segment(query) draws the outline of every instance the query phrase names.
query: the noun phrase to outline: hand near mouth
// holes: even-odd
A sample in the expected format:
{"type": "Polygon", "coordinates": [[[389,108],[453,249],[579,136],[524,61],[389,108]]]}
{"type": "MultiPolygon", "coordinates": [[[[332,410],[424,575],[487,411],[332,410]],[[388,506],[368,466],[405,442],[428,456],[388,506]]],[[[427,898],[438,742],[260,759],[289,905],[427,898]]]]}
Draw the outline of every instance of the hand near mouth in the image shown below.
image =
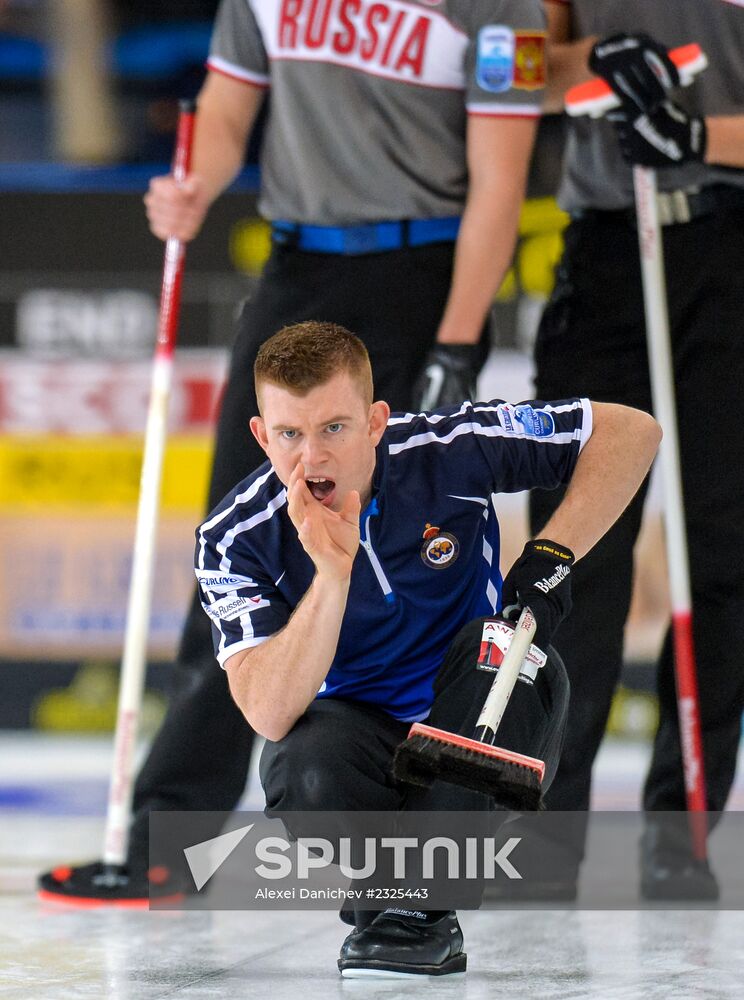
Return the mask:
{"type": "Polygon", "coordinates": [[[340,511],[334,511],[313,496],[306,482],[304,465],[298,463],[290,477],[287,489],[289,516],[298,533],[299,540],[316,567],[319,576],[335,581],[347,581],[359,546],[359,518],[361,509],[359,493],[351,490],[345,498],[340,511]]]}

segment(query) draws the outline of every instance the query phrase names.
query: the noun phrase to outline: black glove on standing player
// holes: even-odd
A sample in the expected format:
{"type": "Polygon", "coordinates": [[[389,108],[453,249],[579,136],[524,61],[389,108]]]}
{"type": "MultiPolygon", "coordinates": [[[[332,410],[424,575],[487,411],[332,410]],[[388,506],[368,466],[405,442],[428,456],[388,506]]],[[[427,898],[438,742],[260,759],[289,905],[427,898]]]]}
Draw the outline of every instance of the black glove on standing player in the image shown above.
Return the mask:
{"type": "Polygon", "coordinates": [[[651,111],[665,100],[669,89],[679,84],[679,73],[668,55],[665,47],[646,34],[623,34],[612,35],[596,43],[589,56],[588,65],[592,72],[604,79],[620,100],[624,110],[631,114],[651,111]]]}
{"type": "Polygon", "coordinates": [[[704,160],[707,139],[707,129],[703,118],[688,115],[681,108],[669,101],[665,101],[654,110],[629,117],[624,110],[609,113],[607,117],[614,125],[623,158],[630,164],[651,167],[677,166],[689,162],[704,160]]]}
{"type": "Polygon", "coordinates": [[[505,577],[502,588],[502,607],[506,609],[510,605],[529,606],[538,624],[534,642],[543,650],[547,649],[558,626],[571,610],[571,567],[576,559],[570,549],[546,539],[536,539],[527,542],[520,557],[505,577]]]}
{"type": "Polygon", "coordinates": [[[651,167],[666,167],[704,159],[707,135],[704,119],[687,115],[683,110],[668,99],[667,92],[680,83],[679,73],[662,45],[646,34],[615,34],[596,43],[588,59],[589,68],[606,81],[620,100],[621,107],[607,116],[615,128],[623,157],[630,164],[651,167]]]}
{"type": "Polygon", "coordinates": [[[426,411],[476,398],[476,385],[480,359],[480,346],[476,344],[462,344],[436,343],[427,354],[423,369],[414,386],[413,395],[414,409],[426,411]]]}

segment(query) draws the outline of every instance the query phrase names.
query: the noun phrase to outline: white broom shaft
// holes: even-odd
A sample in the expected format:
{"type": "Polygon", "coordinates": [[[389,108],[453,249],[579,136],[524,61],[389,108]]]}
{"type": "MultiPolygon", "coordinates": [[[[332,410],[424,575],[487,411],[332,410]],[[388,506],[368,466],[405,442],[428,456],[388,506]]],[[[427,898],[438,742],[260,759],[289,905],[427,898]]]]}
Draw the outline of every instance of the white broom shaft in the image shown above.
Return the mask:
{"type": "MultiPolygon", "coordinates": [[[[125,864],[128,845],[128,828],[132,804],[134,755],[146,668],[147,648],[162,471],[167,431],[168,404],[171,385],[185,247],[180,240],[173,237],[166,240],[157,338],[145,439],[120,681],[113,764],[109,792],[103,859],[105,866],[119,866],[125,864]]],[[[194,102],[182,102],[174,157],[173,174],[177,181],[182,182],[188,173],[193,134],[194,102]]]]}
{"type": "Polygon", "coordinates": [[[536,623],[531,611],[527,606],[522,612],[516,625],[512,639],[495,678],[476,724],[476,733],[481,726],[496,732],[536,632],[536,623]]]}
{"type": "Polygon", "coordinates": [[[687,808],[689,812],[694,857],[705,860],[707,851],[707,829],[705,818],[707,803],[695,654],[692,630],[690,576],[679,453],[678,427],[662,246],[658,212],[656,174],[652,169],[636,166],[633,171],[652,395],[655,413],[665,434],[659,451],[664,492],[664,523],[669,572],[675,659],[675,674],[687,808]]]}
{"type": "Polygon", "coordinates": [[[142,469],[121,671],[113,767],[109,795],[104,854],[105,864],[123,864],[126,858],[129,816],[131,811],[133,760],[144,681],[153,579],[154,556],[158,522],[160,489],[167,430],[167,415],[173,364],[172,358],[157,358],[154,363],[142,469]]]}
{"type": "Polygon", "coordinates": [[[669,565],[670,589],[673,612],[689,611],[691,606],[690,582],[679,452],[678,428],[672,364],[672,353],[666,299],[666,286],[658,214],[656,177],[654,170],[634,166],[633,174],[638,220],[638,227],[652,393],[655,414],[664,432],[659,454],[665,502],[665,532],[669,565]]]}

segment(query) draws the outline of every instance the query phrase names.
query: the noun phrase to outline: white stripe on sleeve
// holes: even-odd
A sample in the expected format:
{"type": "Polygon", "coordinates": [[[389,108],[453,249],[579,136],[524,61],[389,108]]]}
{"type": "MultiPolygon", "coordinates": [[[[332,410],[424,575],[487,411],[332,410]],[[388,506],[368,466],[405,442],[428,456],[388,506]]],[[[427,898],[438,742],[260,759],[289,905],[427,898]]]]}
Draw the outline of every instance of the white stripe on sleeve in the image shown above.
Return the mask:
{"type": "Polygon", "coordinates": [[[270,77],[265,74],[256,73],[234,64],[216,55],[211,55],[207,61],[207,68],[244,82],[267,88],[270,84],[270,77]]]}
{"type": "Polygon", "coordinates": [[[247,638],[241,641],[234,643],[227,647],[224,646],[224,634],[217,654],[217,660],[224,670],[226,661],[236,653],[252,648],[254,648],[267,640],[269,636],[247,638]]]}

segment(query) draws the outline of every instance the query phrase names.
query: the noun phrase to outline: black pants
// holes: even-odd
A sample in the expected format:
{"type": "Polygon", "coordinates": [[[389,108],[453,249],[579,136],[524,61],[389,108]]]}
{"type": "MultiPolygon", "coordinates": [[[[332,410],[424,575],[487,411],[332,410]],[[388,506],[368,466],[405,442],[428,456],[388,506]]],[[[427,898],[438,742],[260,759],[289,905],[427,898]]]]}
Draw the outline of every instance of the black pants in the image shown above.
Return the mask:
{"type": "MultiPolygon", "coordinates": [[[[435,782],[429,790],[397,784],[390,773],[394,748],[405,739],[411,723],[399,721],[378,708],[358,702],[335,699],[315,700],[282,741],[265,743],[260,765],[261,780],[266,794],[266,815],[284,818],[286,813],[303,814],[307,829],[289,831],[297,837],[319,834],[313,825],[312,812],[394,811],[485,810],[493,806],[488,796],[442,782],[435,782]]],[[[498,730],[497,745],[544,760],[547,767],[543,787],[548,788],[555,775],[564,735],[569,693],[566,671],[559,657],[552,650],[547,663],[538,673],[533,686],[518,680],[498,730]]],[[[427,724],[471,737],[494,675],[476,669],[483,618],[467,624],[456,636],[441,667],[434,688],[435,698],[427,724]]],[[[334,838],[345,831],[324,831],[324,835],[334,838]]]]}
{"type": "MultiPolygon", "coordinates": [[[[663,233],[680,433],[682,476],[692,583],[694,629],[709,811],[723,809],[734,777],[744,699],[744,437],[739,419],[744,381],[744,212],[739,210],[665,228],[663,233]]],[[[553,294],[543,316],[536,345],[537,395],[545,399],[579,395],[651,410],[636,227],[614,213],[602,213],[570,224],[553,294]]],[[[623,629],[630,602],[634,546],[641,520],[645,486],[623,516],[573,572],[573,610],[554,638],[565,659],[572,690],[565,747],[547,803],[554,810],[588,810],[592,765],[601,740],[622,662],[623,629]]],[[[658,664],[660,719],[642,802],[647,811],[685,809],[685,802],[671,641],[667,634],[658,664]]],[[[561,499],[561,492],[539,492],[531,494],[531,529],[539,532],[561,499]]],[[[575,863],[583,851],[585,817],[576,816],[575,863]]]]}
{"type": "MultiPolygon", "coordinates": [[[[249,430],[249,418],[258,412],[252,374],[254,359],[261,344],[286,324],[312,319],[340,323],[359,335],[370,351],[376,394],[400,410],[410,407],[412,384],[435,337],[448,294],[452,272],[453,244],[440,244],[358,257],[312,254],[278,246],[273,250],[253,299],[247,303],[240,320],[218,424],[208,504],[211,510],[232,487],[266,459],[249,430]]],[[[148,811],[152,809],[231,810],[245,787],[254,736],[229,696],[225,675],[214,659],[209,620],[201,608],[195,590],[175,664],[167,714],[136,781],[130,854],[146,853],[148,811]]]]}

